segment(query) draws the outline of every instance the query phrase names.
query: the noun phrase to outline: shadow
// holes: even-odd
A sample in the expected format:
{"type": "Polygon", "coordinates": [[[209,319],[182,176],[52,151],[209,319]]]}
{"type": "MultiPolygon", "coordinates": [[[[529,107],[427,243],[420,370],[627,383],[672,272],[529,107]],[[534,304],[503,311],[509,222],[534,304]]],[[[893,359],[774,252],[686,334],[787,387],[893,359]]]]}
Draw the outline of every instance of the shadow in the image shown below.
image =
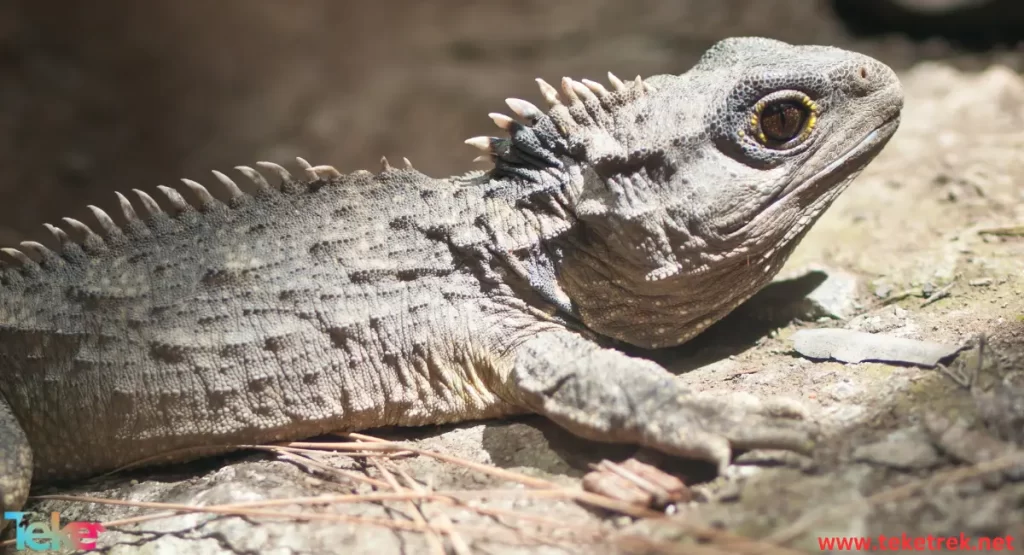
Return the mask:
{"type": "Polygon", "coordinates": [[[434,440],[456,431],[484,425],[480,447],[489,454],[489,464],[508,469],[528,467],[546,474],[580,476],[589,471],[589,465],[599,462],[603,459],[620,460],[630,457],[638,450],[636,446],[595,442],[575,436],[544,417],[536,415],[522,415],[495,420],[479,421],[413,428],[385,428],[373,430],[371,435],[389,440],[418,442],[434,440]]]}
{"type": "Polygon", "coordinates": [[[669,474],[679,477],[688,485],[710,481],[716,477],[717,471],[714,465],[703,462],[674,457],[633,445],[605,443],[585,439],[574,435],[546,418],[534,415],[522,417],[509,421],[488,423],[483,433],[482,448],[489,453],[493,466],[507,469],[528,468],[547,474],[581,477],[591,471],[591,467],[604,460],[620,462],[633,458],[654,466],[669,474]]]}
{"type": "Polygon", "coordinates": [[[148,466],[75,480],[64,480],[33,484],[31,495],[60,494],[64,495],[87,494],[99,491],[120,490],[128,490],[135,482],[156,482],[170,484],[184,483],[201,478],[226,467],[248,462],[273,461],[273,456],[263,452],[248,450],[242,450],[228,453],[208,456],[182,463],[171,463],[148,466]]]}
{"type": "Polygon", "coordinates": [[[636,446],[595,442],[574,435],[542,416],[524,416],[509,422],[489,424],[484,430],[482,446],[490,455],[493,464],[502,468],[531,467],[546,473],[556,474],[568,469],[572,475],[581,476],[590,471],[590,465],[599,463],[602,459],[622,460],[633,456],[637,450],[636,446]]]}
{"type": "Polygon", "coordinates": [[[944,39],[961,48],[977,51],[984,51],[1003,46],[1012,46],[1024,40],[1024,4],[1018,0],[992,0],[976,2],[961,2],[961,6],[942,10],[911,9],[893,0],[831,0],[833,10],[851,33],[861,37],[875,37],[894,34],[902,34],[913,40],[944,39]]]}
{"type": "Polygon", "coordinates": [[[658,363],[675,373],[687,372],[741,353],[755,346],[763,339],[771,335],[775,330],[786,326],[795,321],[811,321],[825,316],[815,304],[807,297],[828,279],[827,272],[815,270],[792,279],[772,282],[724,318],[687,343],[673,348],[654,350],[647,350],[629,346],[619,347],[630,355],[649,359],[658,363]]]}

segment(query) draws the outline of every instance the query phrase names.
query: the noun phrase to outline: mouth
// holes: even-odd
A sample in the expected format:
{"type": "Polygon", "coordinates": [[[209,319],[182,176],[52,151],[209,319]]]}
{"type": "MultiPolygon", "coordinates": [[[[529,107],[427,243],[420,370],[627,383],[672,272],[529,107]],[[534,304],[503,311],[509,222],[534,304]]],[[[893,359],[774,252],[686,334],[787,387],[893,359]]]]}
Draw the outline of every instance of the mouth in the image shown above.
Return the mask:
{"type": "Polygon", "coordinates": [[[823,182],[825,190],[829,189],[835,184],[842,181],[863,167],[868,162],[874,158],[895,132],[900,122],[900,114],[898,113],[873,130],[860,141],[832,162],[807,179],[787,186],[773,202],[777,203],[786,200],[795,192],[819,188],[823,182]]]}
{"type": "MultiPolygon", "coordinates": [[[[830,191],[836,190],[837,185],[849,182],[878,154],[895,132],[900,122],[900,114],[898,112],[875,128],[857,143],[826,166],[808,178],[789,185],[771,198],[755,217],[746,224],[726,236],[731,237],[746,237],[750,235],[750,230],[765,224],[765,220],[771,220],[779,210],[797,201],[796,197],[807,197],[808,204],[813,204],[830,191]]],[[[828,200],[826,204],[820,206],[815,212],[820,213],[832,200],[828,200]]]]}

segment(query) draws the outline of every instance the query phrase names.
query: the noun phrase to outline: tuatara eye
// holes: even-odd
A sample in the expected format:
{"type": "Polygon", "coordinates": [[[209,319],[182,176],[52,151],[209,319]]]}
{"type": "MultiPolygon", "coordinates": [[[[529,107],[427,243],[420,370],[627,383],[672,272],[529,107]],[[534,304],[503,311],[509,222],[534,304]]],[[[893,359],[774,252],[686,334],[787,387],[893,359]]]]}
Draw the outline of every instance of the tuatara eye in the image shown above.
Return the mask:
{"type": "Polygon", "coordinates": [[[763,110],[760,117],[760,130],[769,143],[786,143],[798,137],[803,130],[810,114],[806,107],[793,101],[780,101],[766,106],[763,110]]]}
{"type": "Polygon", "coordinates": [[[764,146],[772,149],[783,150],[794,147],[799,144],[810,135],[816,124],[819,111],[818,105],[804,94],[794,91],[783,91],[763,99],[754,106],[754,113],[751,119],[751,134],[764,146]]]}

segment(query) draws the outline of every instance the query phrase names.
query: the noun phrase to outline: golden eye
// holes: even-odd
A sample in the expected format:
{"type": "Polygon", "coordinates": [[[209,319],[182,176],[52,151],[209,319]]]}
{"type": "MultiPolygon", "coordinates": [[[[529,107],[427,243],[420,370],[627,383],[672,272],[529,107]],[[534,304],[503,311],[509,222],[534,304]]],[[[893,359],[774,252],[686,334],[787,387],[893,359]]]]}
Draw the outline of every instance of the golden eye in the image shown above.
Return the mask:
{"type": "Polygon", "coordinates": [[[796,138],[803,129],[810,113],[804,106],[788,101],[771,104],[765,107],[760,116],[760,125],[761,131],[770,142],[784,143],[796,138]]]}
{"type": "Polygon", "coordinates": [[[799,98],[782,98],[759,102],[755,107],[755,114],[751,120],[753,134],[757,137],[762,144],[770,148],[785,148],[793,146],[807,137],[813,129],[816,123],[818,111],[818,106],[806,96],[799,98]]]}

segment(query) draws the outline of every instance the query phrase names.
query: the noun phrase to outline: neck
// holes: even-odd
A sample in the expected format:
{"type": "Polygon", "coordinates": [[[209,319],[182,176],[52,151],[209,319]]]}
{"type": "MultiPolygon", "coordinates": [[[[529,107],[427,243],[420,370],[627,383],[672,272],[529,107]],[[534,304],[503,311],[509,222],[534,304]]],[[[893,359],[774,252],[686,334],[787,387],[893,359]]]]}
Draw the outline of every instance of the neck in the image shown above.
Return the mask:
{"type": "Polygon", "coordinates": [[[446,234],[454,247],[478,261],[485,280],[501,284],[515,290],[526,298],[534,297],[539,308],[550,313],[552,307],[564,317],[576,317],[576,309],[559,284],[557,274],[563,255],[560,245],[567,236],[574,233],[578,225],[574,207],[580,181],[580,167],[566,157],[557,167],[512,167],[499,160],[493,170],[484,174],[470,175],[458,185],[478,202],[478,216],[472,221],[466,221],[446,234]]]}

